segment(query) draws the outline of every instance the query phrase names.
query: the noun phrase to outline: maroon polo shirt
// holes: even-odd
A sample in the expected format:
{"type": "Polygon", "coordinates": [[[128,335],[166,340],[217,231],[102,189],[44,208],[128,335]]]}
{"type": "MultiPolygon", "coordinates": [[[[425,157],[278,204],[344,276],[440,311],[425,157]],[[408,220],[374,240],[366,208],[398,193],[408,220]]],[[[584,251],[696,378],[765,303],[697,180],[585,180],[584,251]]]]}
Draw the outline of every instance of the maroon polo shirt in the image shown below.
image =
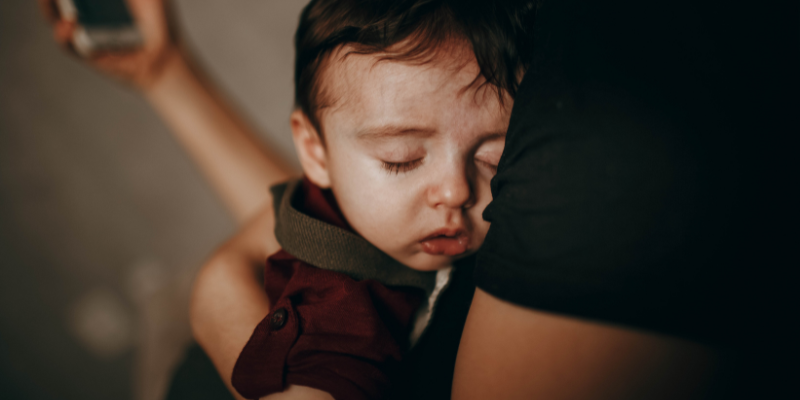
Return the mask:
{"type": "Polygon", "coordinates": [[[410,281],[402,277],[417,274],[426,280],[429,275],[394,265],[373,251],[354,251],[349,241],[356,241],[357,246],[370,246],[352,231],[338,208],[331,192],[322,190],[305,179],[301,184],[287,188],[284,201],[276,198],[276,235],[284,248],[267,259],[265,271],[265,287],[271,306],[270,313],[259,323],[236,362],[232,378],[233,387],[244,397],[252,399],[283,391],[290,385],[302,385],[326,391],[338,399],[378,399],[384,397],[391,384],[393,372],[408,346],[408,338],[413,318],[425,294],[424,290],[408,286],[393,286],[384,284],[410,281]],[[288,246],[303,254],[304,261],[286,251],[288,246]],[[326,267],[317,267],[306,261],[316,258],[326,267]]]}

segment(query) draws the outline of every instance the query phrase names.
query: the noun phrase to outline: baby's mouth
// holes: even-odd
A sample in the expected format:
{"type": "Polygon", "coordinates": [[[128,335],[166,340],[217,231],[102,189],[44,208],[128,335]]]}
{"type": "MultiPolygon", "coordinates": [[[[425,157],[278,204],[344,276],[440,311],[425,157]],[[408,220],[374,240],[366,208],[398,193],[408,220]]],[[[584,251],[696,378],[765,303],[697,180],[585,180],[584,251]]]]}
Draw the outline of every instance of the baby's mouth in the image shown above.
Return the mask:
{"type": "Polygon", "coordinates": [[[440,231],[429,236],[421,241],[422,250],[426,253],[433,255],[441,255],[454,256],[462,254],[468,250],[469,242],[469,237],[464,230],[459,230],[455,231],[440,231]]]}

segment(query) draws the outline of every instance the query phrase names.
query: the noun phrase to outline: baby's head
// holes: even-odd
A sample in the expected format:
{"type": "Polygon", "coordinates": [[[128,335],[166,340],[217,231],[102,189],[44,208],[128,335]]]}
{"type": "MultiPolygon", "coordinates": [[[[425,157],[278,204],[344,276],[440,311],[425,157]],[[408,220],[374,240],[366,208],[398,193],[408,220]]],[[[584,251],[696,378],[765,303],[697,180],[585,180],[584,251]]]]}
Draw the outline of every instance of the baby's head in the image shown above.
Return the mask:
{"type": "Polygon", "coordinates": [[[504,12],[491,1],[315,0],[304,9],[296,37],[295,95],[296,107],[291,119],[294,141],[306,176],[318,186],[332,190],[346,219],[361,236],[400,262],[417,270],[434,270],[449,265],[453,260],[474,252],[482,244],[489,226],[481,214],[491,199],[490,184],[504,147],[504,138],[520,72],[526,67],[518,40],[509,40],[515,16],[504,12]]]}

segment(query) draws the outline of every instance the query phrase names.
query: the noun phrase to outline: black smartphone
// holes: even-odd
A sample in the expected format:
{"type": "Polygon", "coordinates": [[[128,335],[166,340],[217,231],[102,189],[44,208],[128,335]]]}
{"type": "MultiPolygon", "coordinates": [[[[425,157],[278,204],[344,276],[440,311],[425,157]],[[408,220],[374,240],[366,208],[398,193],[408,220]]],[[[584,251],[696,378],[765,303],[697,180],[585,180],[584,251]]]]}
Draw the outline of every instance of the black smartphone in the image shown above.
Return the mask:
{"type": "Polygon", "coordinates": [[[73,44],[77,52],[85,57],[101,51],[120,51],[129,50],[141,46],[143,42],[142,36],[135,23],[124,0],[56,0],[62,17],[77,21],[78,26],[73,35],[73,44]]]}

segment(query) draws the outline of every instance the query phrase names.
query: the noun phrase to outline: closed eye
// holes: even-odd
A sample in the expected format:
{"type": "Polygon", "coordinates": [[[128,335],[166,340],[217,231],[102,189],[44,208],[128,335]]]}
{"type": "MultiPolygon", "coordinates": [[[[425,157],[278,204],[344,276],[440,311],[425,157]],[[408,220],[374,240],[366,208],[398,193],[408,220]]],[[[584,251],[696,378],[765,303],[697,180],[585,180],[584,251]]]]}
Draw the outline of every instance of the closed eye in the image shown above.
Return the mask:
{"type": "Polygon", "coordinates": [[[497,165],[478,159],[476,159],[476,162],[481,165],[482,165],[487,168],[491,171],[493,175],[496,175],[498,167],[497,165]]]}
{"type": "Polygon", "coordinates": [[[400,173],[405,173],[415,169],[422,164],[423,159],[421,158],[419,159],[397,163],[393,162],[383,161],[382,164],[383,169],[387,171],[387,173],[396,175],[400,173]]]}

